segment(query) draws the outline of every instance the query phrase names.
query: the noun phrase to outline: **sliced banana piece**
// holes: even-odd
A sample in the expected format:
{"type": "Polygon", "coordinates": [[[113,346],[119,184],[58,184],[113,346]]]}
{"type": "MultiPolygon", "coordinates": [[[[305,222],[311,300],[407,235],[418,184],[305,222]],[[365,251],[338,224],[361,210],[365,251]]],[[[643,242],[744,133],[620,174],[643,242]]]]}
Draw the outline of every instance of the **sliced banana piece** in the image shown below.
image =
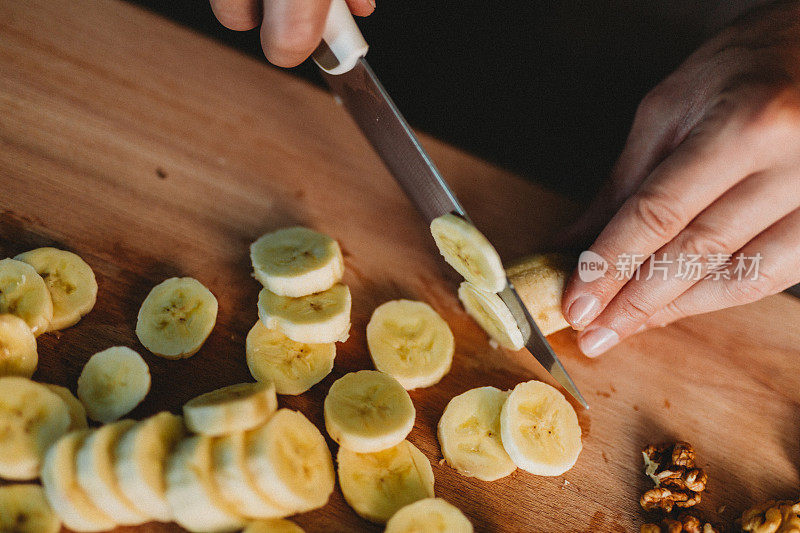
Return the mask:
{"type": "Polygon", "coordinates": [[[431,386],[439,382],[450,370],[454,351],[454,337],[448,325],[434,309],[424,302],[408,300],[393,300],[385,303],[376,308],[366,328],[367,341],[371,357],[377,369],[392,376],[407,390],[431,386]]]}
{"type": "Polygon", "coordinates": [[[115,421],[135,408],[146,396],[150,389],[151,381],[148,365],[138,353],[128,347],[116,346],[94,354],[85,365],[78,380],[77,394],[87,411],[89,417],[93,420],[105,423],[115,421]]]}
{"type": "Polygon", "coordinates": [[[0,376],[18,376],[30,378],[36,370],[38,363],[38,356],[36,339],[28,325],[24,320],[15,315],[9,314],[0,314],[0,376]]]}
{"type": "Polygon", "coordinates": [[[47,388],[61,398],[65,403],[68,409],[70,421],[68,431],[88,428],[88,424],[86,412],[85,408],[81,402],[74,396],[70,390],[62,386],[51,384],[42,384],[47,388]]]}
{"type": "Polygon", "coordinates": [[[270,520],[262,520],[251,522],[242,533],[304,533],[304,530],[298,525],[288,520],[282,519],[274,519],[270,520]]]}
{"type": "Polygon", "coordinates": [[[520,350],[524,345],[524,339],[511,312],[498,295],[480,290],[470,283],[465,281],[459,286],[458,295],[468,314],[473,317],[489,336],[504,347],[513,350],[520,350]]]}
{"type": "Polygon", "coordinates": [[[46,284],[42,278],[30,264],[12,259],[1,259],[0,264],[0,313],[6,313],[15,315],[24,320],[30,328],[32,333],[37,336],[47,331],[53,316],[53,303],[46,284]]]}
{"type": "Polygon", "coordinates": [[[211,471],[212,466],[210,447],[212,438],[205,436],[196,436],[182,440],[168,460],[166,473],[167,496],[175,521],[184,528],[192,532],[225,532],[238,530],[244,527],[245,521],[236,509],[231,508],[222,497],[212,478],[211,471]]]}
{"type": "Polygon", "coordinates": [[[78,483],[76,468],[76,456],[85,439],[90,435],[91,430],[78,430],[65,435],[48,450],[43,465],[41,475],[42,484],[48,501],[68,529],[78,532],[95,532],[113,530],[117,525],[110,517],[97,508],[78,483]]]}
{"type": "Polygon", "coordinates": [[[470,533],[474,531],[471,523],[463,513],[455,506],[440,498],[427,498],[408,505],[396,512],[386,524],[385,533],[470,533]]]}
{"type": "Polygon", "coordinates": [[[98,288],[94,273],[89,265],[79,256],[71,252],[49,247],[45,247],[26,252],[15,257],[15,259],[30,264],[40,275],[44,280],[52,299],[53,315],[48,331],[60,330],[74,325],[94,308],[98,288]]]}
{"type": "Polygon", "coordinates": [[[344,266],[341,250],[337,242],[328,236],[303,227],[290,227],[263,235],[250,246],[250,254],[255,276],[267,289],[276,294],[291,297],[299,297],[327,290],[342,279],[344,266]]]}
{"type": "Polygon", "coordinates": [[[438,424],[438,437],[443,456],[449,465],[465,476],[474,477],[486,481],[494,481],[510,474],[517,468],[504,449],[500,433],[500,412],[510,392],[487,386],[469,390],[451,399],[446,408],[438,424]]]}
{"type": "Polygon", "coordinates": [[[214,481],[225,499],[244,516],[253,519],[263,519],[280,518],[294,514],[294,510],[282,507],[274,502],[269,495],[260,490],[247,469],[245,451],[245,432],[239,432],[213,439],[211,451],[212,459],[212,473],[214,481]]]}
{"type": "Polygon", "coordinates": [[[277,410],[277,399],[274,385],[270,382],[259,382],[255,383],[243,383],[221,388],[194,398],[186,403],[183,408],[184,419],[187,427],[194,432],[213,436],[251,429],[261,425],[277,410]]]}
{"type": "Polygon", "coordinates": [[[277,329],[267,329],[259,319],[246,336],[246,361],[251,374],[257,381],[273,382],[277,394],[296,395],[304,393],[327,376],[333,368],[336,350],[335,343],[310,344],[297,342],[290,339],[277,329]]]}
{"type": "Polygon", "coordinates": [[[77,481],[85,493],[97,507],[120,525],[137,525],[148,521],[148,516],[140,512],[121,490],[114,469],[116,447],[123,434],[136,424],[134,420],[124,420],[106,425],[91,433],[84,441],[76,456],[77,481]]]}
{"type": "Polygon", "coordinates": [[[63,400],[45,386],[22,377],[10,376],[0,378],[0,478],[11,480],[30,480],[39,477],[40,467],[46,451],[57,440],[67,432],[70,422],[68,409],[63,400]]]}
{"type": "Polygon", "coordinates": [[[430,226],[431,232],[442,256],[453,268],[467,280],[482,290],[494,293],[502,291],[506,285],[506,276],[499,256],[496,250],[481,232],[472,224],[459,216],[452,214],[446,214],[433,220],[430,226]]]}
{"type": "Polygon", "coordinates": [[[560,254],[541,254],[524,258],[507,269],[507,275],[542,333],[547,335],[570,326],[562,312],[561,302],[570,267],[574,263],[568,258],[560,254]]]}
{"type": "Polygon", "coordinates": [[[245,455],[247,467],[259,489],[280,506],[302,512],[322,507],[326,504],[334,488],[335,477],[331,455],[324,438],[317,428],[301,413],[281,408],[265,425],[247,433],[245,437],[245,455]]]}
{"type": "Polygon", "coordinates": [[[379,452],[369,453],[357,453],[340,446],[337,457],[339,481],[345,500],[362,518],[378,523],[384,523],[403,507],[421,499],[434,497],[434,477],[431,465],[423,453],[408,441],[403,441],[393,447],[379,452]]]}
{"type": "Polygon", "coordinates": [[[258,311],[261,322],[269,329],[278,329],[291,339],[301,343],[328,343],[346,340],[349,334],[351,305],[351,295],[348,287],[340,283],[322,292],[295,298],[277,295],[265,288],[260,291],[258,302],[258,311]]]}
{"type": "Polygon", "coordinates": [[[379,451],[392,447],[404,440],[413,427],[416,414],[414,406],[408,393],[397,380],[387,374],[377,371],[364,370],[347,374],[333,383],[324,402],[324,416],[326,428],[331,438],[343,447],[362,453],[379,451]]]}
{"type": "Polygon", "coordinates": [[[44,492],[41,486],[34,484],[18,484],[0,487],[0,531],[7,533],[58,533],[61,528],[61,522],[46,500],[44,492]]]}
{"type": "Polygon", "coordinates": [[[143,302],[138,314],[136,329],[136,334],[142,344],[152,353],[170,359],[178,359],[191,357],[200,349],[210,334],[216,322],[218,309],[217,299],[204,285],[195,279],[188,277],[179,278],[175,277],[166,280],[153,288],[143,302]]]}
{"type": "Polygon", "coordinates": [[[184,434],[184,430],[182,418],[167,412],[161,412],[134,425],[122,435],[115,447],[113,468],[121,492],[140,514],[147,516],[151,520],[167,522],[172,521],[172,514],[166,496],[165,467],[167,458],[184,434]]]}
{"type": "Polygon", "coordinates": [[[514,463],[520,468],[534,474],[548,476],[557,476],[571,469],[577,460],[582,448],[581,431],[575,411],[569,403],[559,391],[547,384],[535,380],[517,385],[510,394],[501,411],[501,436],[504,447],[514,463]]]}

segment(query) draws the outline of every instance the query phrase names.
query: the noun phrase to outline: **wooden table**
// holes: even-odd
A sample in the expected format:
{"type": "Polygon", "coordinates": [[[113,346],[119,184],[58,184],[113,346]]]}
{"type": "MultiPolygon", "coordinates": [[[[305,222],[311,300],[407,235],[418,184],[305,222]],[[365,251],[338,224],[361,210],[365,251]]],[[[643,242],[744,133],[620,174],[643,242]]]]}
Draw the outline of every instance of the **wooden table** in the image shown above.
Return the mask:
{"type": "MultiPolygon", "coordinates": [[[[701,508],[731,521],[748,505],[767,498],[798,495],[800,455],[800,301],[782,294],[748,306],[693,318],[633,338],[596,361],[579,355],[573,332],[563,331],[549,338],[592,406],[579,413],[585,447],[575,468],[562,477],[538,477],[519,471],[493,484],[463,477],[441,462],[434,428],[450,397],[484,384],[507,388],[532,377],[552,382],[527,352],[512,353],[490,347],[484,334],[460,307],[454,292],[459,279],[439,257],[425,226],[346,115],[328,94],[162,19],[115,0],[0,0],[0,256],[10,256],[37,246],[56,245],[76,251],[92,265],[99,280],[98,306],[74,328],[40,337],[40,366],[35,378],[74,387],[82,365],[92,353],[112,345],[128,345],[143,353],[153,372],[153,391],[132,416],[139,418],[166,408],[176,413],[187,399],[213,388],[250,379],[244,360],[244,337],[256,319],[257,282],[251,279],[247,245],[263,232],[292,224],[304,224],[333,235],[343,246],[353,303],[351,339],[339,347],[334,373],[304,396],[281,398],[281,404],[301,411],[321,427],[322,400],[331,382],[345,372],[371,367],[363,331],[373,308],[390,298],[409,297],[427,301],[443,315],[455,332],[457,348],[452,372],[438,385],[411,393],[419,415],[410,439],[429,457],[436,475],[436,493],[462,508],[480,531],[592,532],[637,530],[642,518],[637,499],[647,483],[642,473],[640,447],[649,442],[680,437],[694,443],[712,481],[701,508]],[[220,301],[218,325],[201,351],[189,360],[172,362],[149,355],[134,337],[135,316],[143,298],[154,284],[172,275],[194,276],[207,285],[220,301]]],[[[575,211],[563,199],[432,139],[423,140],[473,218],[508,260],[537,249],[547,232],[568,220],[575,211]]],[[[351,512],[338,490],[325,508],[295,518],[308,531],[378,531],[351,512]]]]}

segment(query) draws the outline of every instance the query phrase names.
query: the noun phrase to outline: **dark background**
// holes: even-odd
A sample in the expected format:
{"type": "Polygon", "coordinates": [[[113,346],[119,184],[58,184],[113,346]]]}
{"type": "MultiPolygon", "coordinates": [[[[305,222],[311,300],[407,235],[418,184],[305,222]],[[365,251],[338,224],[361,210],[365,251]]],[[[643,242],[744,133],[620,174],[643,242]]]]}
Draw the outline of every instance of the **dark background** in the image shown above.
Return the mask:
{"type": "MultiPolygon", "coordinates": [[[[588,199],[607,175],[623,143],[639,99],[701,43],[713,2],[656,0],[520,1],[501,2],[396,0],[378,0],[377,10],[358,22],[371,47],[367,58],[409,121],[414,126],[580,201],[588,199]]],[[[218,24],[206,0],[131,0],[263,60],[257,31],[233,32],[218,24]]],[[[313,65],[309,62],[291,71],[314,82],[322,83],[313,65]]]]}

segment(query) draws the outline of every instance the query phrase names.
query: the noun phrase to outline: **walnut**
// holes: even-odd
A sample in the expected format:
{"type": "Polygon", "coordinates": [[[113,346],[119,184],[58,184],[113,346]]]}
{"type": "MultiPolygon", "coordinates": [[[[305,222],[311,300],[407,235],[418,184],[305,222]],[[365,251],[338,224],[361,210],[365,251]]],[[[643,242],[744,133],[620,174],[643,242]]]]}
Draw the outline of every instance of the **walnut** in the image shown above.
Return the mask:
{"type": "Polygon", "coordinates": [[[741,526],[743,531],[755,533],[800,533],[800,501],[795,502],[787,500],[779,501],[771,500],[748,510],[744,512],[741,518],[741,526]]]}
{"type": "Polygon", "coordinates": [[[645,492],[640,499],[640,503],[643,509],[648,510],[660,509],[667,513],[671,512],[674,506],[685,508],[694,506],[701,501],[701,493],[688,490],[681,490],[665,487],[656,487],[645,492]]]}
{"type": "Polygon", "coordinates": [[[649,445],[642,450],[645,466],[645,473],[654,481],[656,488],[647,491],[642,497],[640,501],[643,508],[649,510],[659,508],[667,512],[671,511],[673,506],[684,507],[690,507],[700,502],[701,498],[700,493],[705,490],[708,479],[706,473],[701,469],[695,467],[695,452],[690,444],[682,442],[649,445]]]}
{"type": "Polygon", "coordinates": [[[705,523],[693,516],[683,513],[677,519],[665,518],[658,524],[644,524],[641,528],[641,533],[721,533],[722,529],[709,523],[705,523]]]}

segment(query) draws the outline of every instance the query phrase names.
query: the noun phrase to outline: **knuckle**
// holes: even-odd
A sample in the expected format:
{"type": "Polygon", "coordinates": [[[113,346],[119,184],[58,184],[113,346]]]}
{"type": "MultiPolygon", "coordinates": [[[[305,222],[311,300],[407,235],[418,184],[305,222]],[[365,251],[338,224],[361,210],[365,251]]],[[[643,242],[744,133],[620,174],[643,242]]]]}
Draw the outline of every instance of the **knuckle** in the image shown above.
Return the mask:
{"type": "Polygon", "coordinates": [[[617,308],[617,317],[615,321],[618,324],[638,324],[643,323],[652,315],[653,311],[645,302],[634,297],[628,296],[623,296],[617,308]]]}
{"type": "Polygon", "coordinates": [[[731,247],[726,239],[716,233],[709,231],[696,230],[694,231],[686,231],[682,236],[677,239],[677,252],[681,253],[703,257],[714,254],[719,254],[731,252],[731,247]]]}
{"type": "Polygon", "coordinates": [[[644,189],[634,198],[632,206],[633,214],[639,226],[643,228],[653,236],[663,241],[671,239],[683,226],[683,221],[678,211],[673,207],[679,204],[662,192],[655,192],[651,190],[644,189]]]}
{"type": "Polygon", "coordinates": [[[735,305],[745,304],[757,301],[767,296],[774,294],[778,290],[774,290],[775,285],[770,277],[761,272],[758,279],[754,280],[741,280],[731,281],[725,284],[726,294],[735,305]]]}

